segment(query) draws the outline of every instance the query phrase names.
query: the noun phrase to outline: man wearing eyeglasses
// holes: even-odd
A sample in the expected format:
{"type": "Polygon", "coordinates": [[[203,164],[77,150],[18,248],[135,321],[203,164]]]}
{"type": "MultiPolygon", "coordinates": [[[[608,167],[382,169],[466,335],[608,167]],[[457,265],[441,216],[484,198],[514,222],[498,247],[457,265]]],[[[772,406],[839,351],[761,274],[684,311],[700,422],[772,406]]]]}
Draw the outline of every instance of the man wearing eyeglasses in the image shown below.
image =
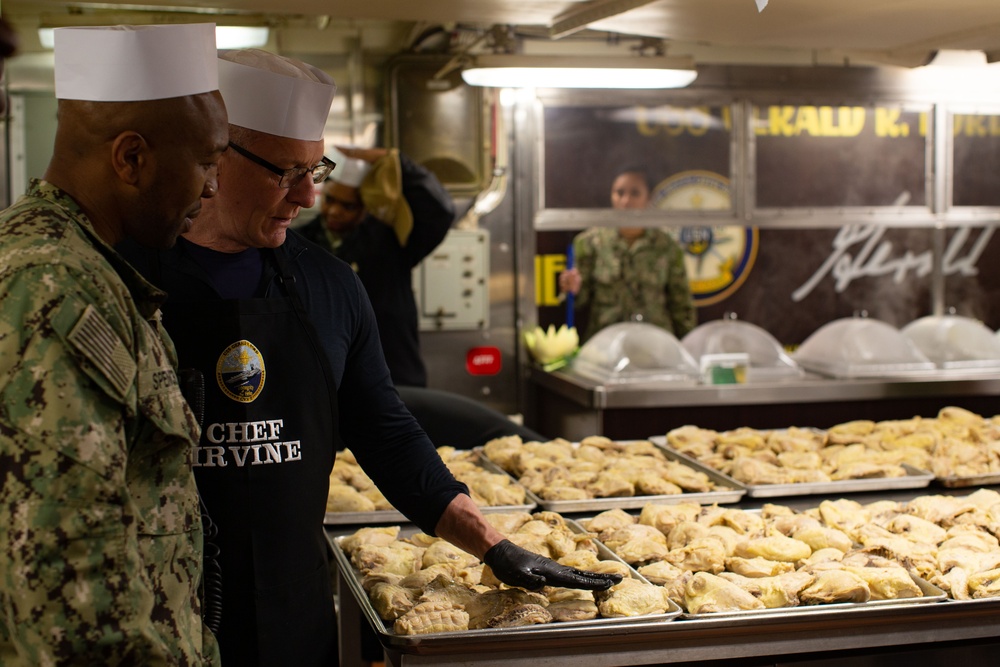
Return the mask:
{"type": "MultiPolygon", "coordinates": [[[[163,323],[176,343],[181,368],[196,368],[204,377],[202,438],[194,460],[197,483],[218,533],[206,550],[217,549],[221,572],[222,623],[218,637],[224,664],[317,666],[337,665],[333,596],[323,525],[331,470],[337,449],[348,446],[391,503],[427,533],[435,533],[486,561],[503,582],[536,588],[547,584],[604,590],[616,581],[610,576],[579,572],[530,553],[505,540],[482,516],[463,485],[452,476],[395,391],[381,352],[375,319],[365,291],[351,267],[289,229],[290,222],[315,200],[315,185],[323,181],[333,165],[323,157],[323,133],[336,86],[324,72],[301,62],[254,49],[224,53],[219,60],[219,87],[230,115],[230,145],[218,166],[219,195],[204,206],[198,223],[171,251],[129,257],[169,296],[163,308],[163,323]]],[[[190,393],[196,409],[201,401],[197,387],[190,393]]]]}

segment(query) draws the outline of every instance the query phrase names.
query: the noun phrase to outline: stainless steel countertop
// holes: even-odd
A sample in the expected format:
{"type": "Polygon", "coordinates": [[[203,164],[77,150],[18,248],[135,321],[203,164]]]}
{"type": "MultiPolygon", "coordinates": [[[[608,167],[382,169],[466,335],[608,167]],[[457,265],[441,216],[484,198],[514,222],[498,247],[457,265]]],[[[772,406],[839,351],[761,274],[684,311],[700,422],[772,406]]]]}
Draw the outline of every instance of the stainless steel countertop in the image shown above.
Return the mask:
{"type": "MultiPolygon", "coordinates": [[[[562,667],[663,664],[771,656],[787,656],[834,651],[874,649],[882,647],[916,648],[923,644],[933,649],[940,643],[1000,637],[1000,598],[964,602],[948,601],[885,607],[857,607],[849,609],[813,608],[804,613],[792,609],[750,617],[707,619],[678,619],[661,622],[638,621],[614,626],[596,627],[584,633],[555,626],[510,642],[501,636],[460,637],[455,641],[430,641],[405,648],[387,647],[387,665],[483,666],[562,667]]],[[[338,624],[341,638],[342,666],[353,667],[361,665],[356,639],[360,624],[368,622],[343,571],[337,573],[340,606],[338,624]]],[[[930,488],[847,494],[841,496],[864,503],[890,499],[905,502],[915,497],[936,493],[963,497],[977,489],[930,488]]],[[[818,505],[826,495],[749,500],[733,505],[744,509],[759,508],[763,502],[778,502],[800,511],[818,505]]]]}
{"type": "MultiPolygon", "coordinates": [[[[385,653],[390,665],[483,666],[564,667],[660,664],[766,656],[796,655],[805,653],[895,646],[902,647],[996,637],[1000,636],[1000,625],[997,621],[1000,599],[965,602],[942,602],[844,611],[814,611],[735,619],[676,620],[660,622],[640,622],[602,628],[586,634],[552,631],[510,641],[499,635],[433,645],[409,647],[405,652],[389,648],[385,653]]],[[[363,621],[358,604],[341,579],[339,615],[344,666],[359,664],[343,642],[356,635],[358,625],[363,621]]]]}
{"type": "Polygon", "coordinates": [[[889,378],[835,379],[809,374],[803,378],[734,385],[666,384],[643,386],[621,385],[605,385],[561,371],[547,372],[532,366],[528,368],[528,380],[538,386],[562,396],[584,407],[592,409],[668,407],[684,406],[812,403],[934,396],[965,396],[1000,395],[1000,376],[996,372],[968,371],[938,371],[912,376],[889,378]]]}

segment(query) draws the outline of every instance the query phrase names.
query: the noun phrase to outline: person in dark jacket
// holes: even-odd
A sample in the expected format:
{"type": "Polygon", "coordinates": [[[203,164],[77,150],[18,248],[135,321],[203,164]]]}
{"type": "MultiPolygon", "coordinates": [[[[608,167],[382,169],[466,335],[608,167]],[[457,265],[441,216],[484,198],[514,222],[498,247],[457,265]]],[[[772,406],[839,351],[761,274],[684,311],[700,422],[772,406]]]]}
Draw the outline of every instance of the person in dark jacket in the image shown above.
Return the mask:
{"type": "Polygon", "coordinates": [[[418,328],[418,313],[412,286],[412,270],[444,240],[455,216],[452,200],[442,185],[432,173],[394,149],[337,147],[344,157],[324,185],[320,214],[298,229],[302,235],[350,264],[361,279],[374,310],[386,362],[395,385],[422,387],[427,386],[427,371],[421,355],[418,328]]]}

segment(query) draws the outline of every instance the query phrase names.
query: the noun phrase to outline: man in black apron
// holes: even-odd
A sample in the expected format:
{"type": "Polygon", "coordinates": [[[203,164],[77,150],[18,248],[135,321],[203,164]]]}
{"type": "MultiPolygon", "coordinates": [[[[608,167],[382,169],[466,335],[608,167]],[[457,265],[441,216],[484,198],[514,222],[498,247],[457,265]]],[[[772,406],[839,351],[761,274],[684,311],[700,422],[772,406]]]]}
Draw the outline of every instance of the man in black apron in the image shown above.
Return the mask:
{"type": "MultiPolygon", "coordinates": [[[[332,168],[324,156],[322,135],[335,87],[326,74],[306,64],[257,50],[227,52],[219,62],[219,84],[230,115],[230,149],[219,164],[219,195],[205,206],[196,226],[172,250],[149,255],[122,249],[154,283],[169,293],[162,320],[176,342],[181,367],[197,368],[204,380],[204,425],[195,470],[208,515],[218,528],[213,543],[221,569],[221,596],[213,575],[206,575],[209,600],[221,600],[220,643],[224,664],[322,666],[337,664],[333,603],[323,525],[329,477],[338,445],[348,446],[388,499],[425,532],[438,534],[488,562],[502,581],[536,589],[546,584],[605,589],[616,579],[566,568],[512,545],[489,525],[467,495],[467,488],[452,476],[393,388],[381,350],[372,308],[352,268],[286,228],[301,208],[314,204],[315,188],[332,168]]],[[[201,392],[193,391],[193,403],[199,404],[201,392]]]]}

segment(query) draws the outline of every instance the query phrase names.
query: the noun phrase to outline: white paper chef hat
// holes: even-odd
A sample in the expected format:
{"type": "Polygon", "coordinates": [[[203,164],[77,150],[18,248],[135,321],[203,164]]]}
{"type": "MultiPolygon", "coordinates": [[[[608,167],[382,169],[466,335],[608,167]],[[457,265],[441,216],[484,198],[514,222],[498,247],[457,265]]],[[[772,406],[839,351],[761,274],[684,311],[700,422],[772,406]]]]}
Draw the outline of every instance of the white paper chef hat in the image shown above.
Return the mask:
{"type": "Polygon", "coordinates": [[[124,102],[163,99],[203,93],[218,90],[218,72],[214,23],[57,28],[54,32],[54,52],[55,96],[59,99],[111,102],[124,102]]]}
{"type": "Polygon", "coordinates": [[[257,49],[220,52],[218,63],[219,87],[226,104],[230,124],[278,136],[311,141],[322,139],[336,87],[332,78],[320,69],[302,62],[257,49]]]}
{"type": "Polygon", "coordinates": [[[362,182],[373,166],[364,160],[356,158],[348,157],[334,147],[330,152],[330,159],[336,162],[336,166],[329,178],[334,181],[353,188],[359,188],[362,182]]]}

